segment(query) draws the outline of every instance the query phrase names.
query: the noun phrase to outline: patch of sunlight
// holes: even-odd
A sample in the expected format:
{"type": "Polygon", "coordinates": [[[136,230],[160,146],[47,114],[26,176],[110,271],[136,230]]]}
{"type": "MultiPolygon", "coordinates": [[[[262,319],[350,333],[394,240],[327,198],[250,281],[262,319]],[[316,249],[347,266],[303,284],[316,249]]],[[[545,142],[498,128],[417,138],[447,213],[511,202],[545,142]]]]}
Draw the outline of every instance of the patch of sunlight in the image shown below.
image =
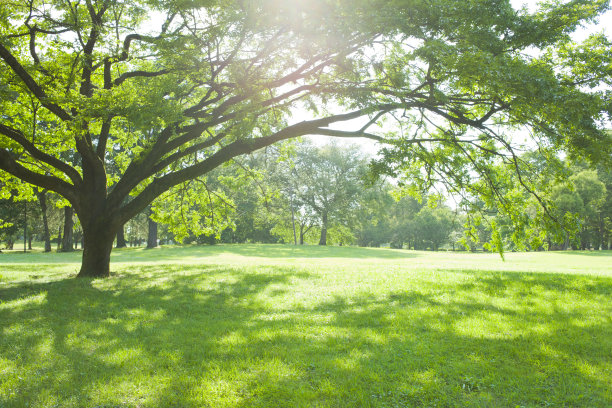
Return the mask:
{"type": "Polygon", "coordinates": [[[42,407],[58,407],[64,405],[65,401],[61,400],[57,394],[57,390],[48,389],[44,389],[39,392],[36,398],[36,405],[42,407]],[[60,402],[62,403],[60,406],[60,402]]]}
{"type": "Polygon", "coordinates": [[[33,295],[29,296],[25,296],[21,298],[15,300],[7,301],[0,301],[0,311],[4,310],[21,311],[29,307],[36,306],[41,306],[46,303],[47,299],[47,291],[43,291],[33,295]]]}
{"type": "Polygon", "coordinates": [[[359,337],[364,341],[371,344],[382,345],[387,344],[388,340],[387,336],[383,334],[379,331],[375,329],[369,328],[365,328],[360,330],[359,331],[359,337]]]}
{"type": "Polygon", "coordinates": [[[14,374],[18,369],[15,361],[4,358],[0,355],[0,393],[3,388],[5,384],[5,379],[10,376],[14,374]]]}
{"type": "Polygon", "coordinates": [[[349,371],[357,370],[361,370],[364,368],[362,366],[364,361],[366,362],[371,359],[373,354],[367,350],[359,349],[354,349],[350,351],[349,355],[342,357],[338,357],[333,360],[333,364],[339,368],[349,371]]]}
{"type": "Polygon", "coordinates": [[[219,339],[217,341],[218,344],[222,346],[235,346],[242,345],[246,343],[246,339],[245,338],[242,334],[237,331],[233,331],[223,336],[219,339]]]}
{"type": "Polygon", "coordinates": [[[43,335],[42,332],[39,338],[39,343],[35,345],[34,349],[32,351],[39,356],[39,359],[43,358],[43,359],[50,355],[51,355],[55,352],[54,345],[53,333],[51,330],[47,330],[43,335]]]}
{"type": "Polygon", "coordinates": [[[551,362],[551,360],[569,360],[569,356],[567,353],[563,352],[557,348],[554,347],[547,343],[540,343],[539,348],[540,352],[545,356],[548,362],[551,362]]]}
{"type": "Polygon", "coordinates": [[[107,352],[101,356],[101,361],[110,364],[114,365],[118,367],[125,366],[132,362],[141,360],[145,354],[141,348],[130,347],[132,348],[124,347],[119,349],[112,351],[107,352]]]}
{"type": "Polygon", "coordinates": [[[259,314],[253,317],[253,320],[258,321],[285,321],[295,317],[295,313],[285,312],[282,312],[278,313],[265,313],[259,314]]]}
{"type": "Polygon", "coordinates": [[[526,328],[523,322],[502,314],[489,311],[485,312],[484,311],[477,314],[463,318],[453,323],[455,333],[468,337],[495,339],[501,339],[514,338],[520,334],[525,335],[525,333],[542,335],[551,334],[553,329],[547,324],[530,324],[526,328]]]}
{"type": "Polygon", "coordinates": [[[15,323],[9,326],[2,328],[2,334],[6,336],[23,336],[25,337],[31,335],[30,331],[29,326],[32,322],[32,320],[28,320],[28,322],[23,322],[15,323]]]}
{"type": "Polygon", "coordinates": [[[243,399],[243,393],[240,391],[248,388],[246,383],[235,378],[206,378],[192,390],[192,394],[202,402],[202,406],[218,407],[233,406],[237,406],[243,399]]]}
{"type": "Polygon", "coordinates": [[[85,330],[85,334],[80,334],[80,330],[76,332],[68,333],[64,340],[65,345],[75,350],[79,350],[83,352],[91,354],[103,346],[108,346],[104,343],[101,343],[99,338],[105,336],[96,336],[92,338],[92,334],[85,330]]]}
{"type": "Polygon", "coordinates": [[[330,378],[325,378],[319,383],[319,387],[318,391],[319,395],[323,398],[328,398],[335,397],[341,392],[338,388],[338,384],[334,380],[330,378]]]}
{"type": "Polygon", "coordinates": [[[612,386],[612,376],[607,373],[612,373],[612,360],[603,361],[601,366],[588,361],[580,360],[575,363],[575,365],[579,372],[583,374],[586,377],[591,379],[591,381],[596,382],[600,381],[608,385],[608,386],[612,386]]]}
{"type": "MultiPolygon", "coordinates": [[[[87,389],[90,400],[100,402],[103,404],[96,404],[92,403],[91,406],[129,406],[142,406],[148,397],[162,391],[162,388],[168,380],[165,376],[159,375],[148,377],[138,377],[135,375],[131,375],[108,379],[104,382],[92,383],[87,389]],[[112,401],[112,405],[107,403],[112,401]]],[[[143,405],[146,406],[154,406],[152,405],[143,405]]]]}

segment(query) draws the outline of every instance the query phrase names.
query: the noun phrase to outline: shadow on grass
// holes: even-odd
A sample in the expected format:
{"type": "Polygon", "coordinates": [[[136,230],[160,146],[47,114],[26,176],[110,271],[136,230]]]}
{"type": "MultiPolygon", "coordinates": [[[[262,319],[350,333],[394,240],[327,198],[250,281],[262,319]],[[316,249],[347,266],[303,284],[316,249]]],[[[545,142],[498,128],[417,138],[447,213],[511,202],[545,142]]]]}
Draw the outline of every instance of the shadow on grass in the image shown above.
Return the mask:
{"type": "Polygon", "coordinates": [[[564,295],[575,290],[588,302],[600,302],[612,289],[612,279],[525,274],[483,273],[472,282],[461,285],[440,284],[434,287],[392,292],[381,297],[359,294],[330,296],[313,305],[294,302],[293,286],[317,278],[301,270],[279,267],[250,271],[212,266],[183,266],[171,274],[163,267],[130,267],[130,273],[118,279],[99,281],[71,279],[47,283],[32,282],[0,289],[0,354],[4,365],[0,378],[12,392],[0,393],[0,406],[42,405],[44,397],[58,406],[187,407],[220,406],[251,407],[263,406],[396,407],[429,406],[577,406],[604,407],[611,406],[610,379],[596,375],[609,370],[612,359],[612,323],[610,318],[588,321],[583,310],[548,299],[549,293],[564,295]],[[500,306],[493,300],[510,296],[520,307],[500,306]],[[589,287],[601,288],[590,293],[589,287]]]}

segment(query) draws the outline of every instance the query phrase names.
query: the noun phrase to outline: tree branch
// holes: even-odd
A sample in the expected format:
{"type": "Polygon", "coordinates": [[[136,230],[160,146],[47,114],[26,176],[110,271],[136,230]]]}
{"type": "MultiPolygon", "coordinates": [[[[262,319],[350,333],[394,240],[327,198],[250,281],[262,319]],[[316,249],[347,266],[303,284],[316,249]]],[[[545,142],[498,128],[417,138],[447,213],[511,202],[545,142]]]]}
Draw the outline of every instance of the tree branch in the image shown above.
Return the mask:
{"type": "Polygon", "coordinates": [[[30,170],[18,163],[11,154],[6,149],[0,148],[0,169],[30,184],[56,192],[68,200],[76,207],[78,206],[77,196],[75,187],[68,183],[54,176],[41,174],[30,170]]]}
{"type": "Polygon", "coordinates": [[[67,121],[72,120],[72,116],[58,105],[50,102],[48,97],[44,91],[26,70],[11,53],[11,52],[0,43],[0,56],[5,62],[22,81],[26,86],[41,103],[46,108],[62,120],[67,121]]]}
{"type": "Polygon", "coordinates": [[[0,123],[0,133],[8,137],[23,147],[25,151],[29,153],[33,158],[41,161],[62,172],[68,176],[74,184],[76,186],[81,186],[82,180],[78,171],[64,162],[40,150],[19,131],[0,123]]]}

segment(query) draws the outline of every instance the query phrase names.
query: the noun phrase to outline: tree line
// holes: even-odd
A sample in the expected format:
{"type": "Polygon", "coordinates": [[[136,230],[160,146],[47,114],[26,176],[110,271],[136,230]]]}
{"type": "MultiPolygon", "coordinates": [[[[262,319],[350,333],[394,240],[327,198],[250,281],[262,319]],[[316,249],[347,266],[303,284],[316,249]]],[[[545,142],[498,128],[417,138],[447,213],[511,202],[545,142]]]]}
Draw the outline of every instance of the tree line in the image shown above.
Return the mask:
{"type": "MultiPolygon", "coordinates": [[[[532,171],[539,173],[547,188],[538,194],[548,196],[550,210],[559,221],[548,228],[535,217],[538,207],[535,203],[525,204],[524,210],[539,238],[518,246],[511,238],[516,232],[506,216],[478,200],[469,201],[430,191],[414,196],[406,194],[396,180],[373,177],[371,161],[356,146],[336,145],[315,146],[309,143],[292,144],[270,148],[213,172],[204,189],[191,188],[175,192],[172,200],[163,200],[139,214],[120,228],[115,241],[115,247],[138,246],[156,247],[159,243],[279,243],[333,245],[383,246],[420,250],[463,250],[492,249],[486,245],[497,232],[506,250],[579,249],[610,249],[612,237],[612,173],[602,167],[592,168],[583,162],[557,161],[565,171],[565,177],[552,182],[547,178],[546,163],[534,153],[524,154],[524,161],[533,165],[532,171]],[[193,196],[194,191],[199,194],[196,200],[193,196]]],[[[46,191],[38,191],[28,201],[14,192],[0,200],[1,237],[6,249],[12,249],[25,232],[27,249],[31,249],[33,239],[43,241],[45,251],[50,251],[53,243],[58,251],[70,251],[82,246],[82,230],[70,207],[58,197],[46,191]]],[[[523,194],[526,201],[534,199],[527,194],[523,194]]]]}

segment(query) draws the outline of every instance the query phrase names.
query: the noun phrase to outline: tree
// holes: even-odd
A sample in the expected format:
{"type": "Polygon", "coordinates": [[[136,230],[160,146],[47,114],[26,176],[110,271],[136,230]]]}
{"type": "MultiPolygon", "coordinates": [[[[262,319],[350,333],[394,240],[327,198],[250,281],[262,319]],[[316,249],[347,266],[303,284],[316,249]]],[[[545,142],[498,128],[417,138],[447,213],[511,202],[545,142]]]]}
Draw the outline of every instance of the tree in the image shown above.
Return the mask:
{"type": "Polygon", "coordinates": [[[83,231],[84,247],[80,276],[109,277],[110,252],[118,229],[159,197],[237,157],[287,139],[309,134],[342,137],[366,137],[390,144],[378,166],[379,172],[404,175],[418,184],[432,182],[438,174],[452,185],[466,187],[475,173],[486,177],[488,167],[497,159],[516,161],[512,139],[502,129],[527,125],[539,141],[594,160],[610,155],[609,137],[596,126],[611,110],[604,93],[596,87],[610,79],[599,60],[609,53],[609,44],[603,35],[592,37],[584,48],[570,43],[568,33],[608,8],[606,0],[575,0],[568,2],[547,2],[533,14],[512,9],[509,0],[434,0],[426,2],[369,0],[296,2],[292,0],[214,1],[134,0],[129,3],[115,0],[90,0],[83,2],[29,0],[25,2],[1,2],[0,11],[0,166],[2,173],[63,196],[77,213],[83,231]],[[398,132],[376,131],[376,125],[386,117],[398,120],[398,132]],[[309,110],[311,119],[292,121],[289,113],[298,106],[309,110]],[[109,177],[110,157],[121,173],[109,177]],[[539,55],[523,52],[527,50],[543,50],[539,55]]]}
{"type": "Polygon", "coordinates": [[[44,190],[35,189],[35,191],[40,207],[42,218],[43,237],[44,247],[44,252],[50,252],[51,250],[50,232],[49,227],[47,211],[47,192],[44,190]]]}
{"type": "Polygon", "coordinates": [[[298,217],[300,243],[303,243],[303,236],[311,225],[308,220],[316,219],[320,229],[319,245],[327,245],[328,237],[328,232],[332,226],[349,225],[351,214],[354,213],[359,202],[359,195],[364,190],[361,180],[364,175],[366,163],[355,146],[343,148],[336,145],[330,145],[318,148],[308,144],[301,144],[297,148],[293,163],[284,177],[292,188],[286,191],[294,196],[289,200],[295,206],[298,217]]]}
{"type": "Polygon", "coordinates": [[[25,225],[25,219],[24,214],[26,207],[26,201],[20,200],[18,199],[18,195],[13,192],[0,199],[0,239],[5,242],[5,248],[12,250],[17,239],[20,234],[23,234],[25,225]]]}
{"type": "Polygon", "coordinates": [[[415,217],[416,236],[418,240],[425,243],[425,247],[429,246],[433,251],[437,251],[441,245],[448,241],[453,225],[453,216],[451,210],[443,206],[439,205],[435,208],[428,206],[423,207],[415,217]]]}

